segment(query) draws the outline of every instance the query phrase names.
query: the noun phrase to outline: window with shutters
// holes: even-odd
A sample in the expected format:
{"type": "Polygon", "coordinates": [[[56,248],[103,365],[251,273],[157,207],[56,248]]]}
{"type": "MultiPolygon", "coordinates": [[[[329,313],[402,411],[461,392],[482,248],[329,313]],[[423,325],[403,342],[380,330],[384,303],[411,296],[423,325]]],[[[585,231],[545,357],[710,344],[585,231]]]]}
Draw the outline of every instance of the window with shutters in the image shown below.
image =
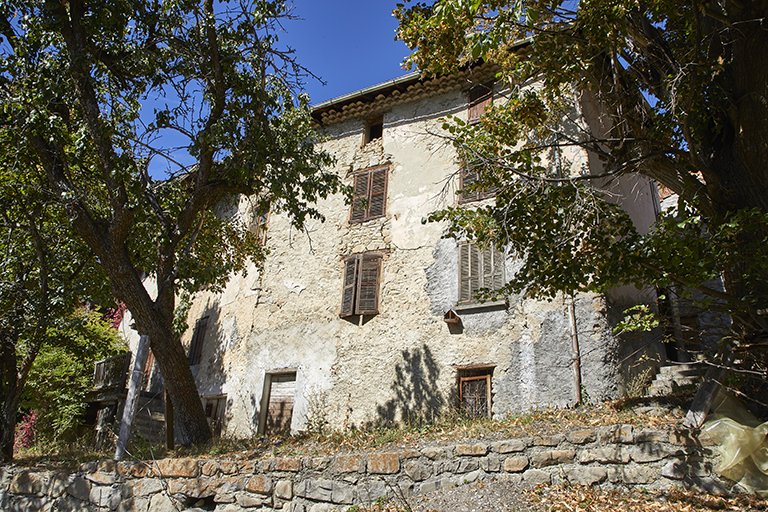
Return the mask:
{"type": "Polygon", "coordinates": [[[206,316],[200,319],[196,323],[190,346],[188,354],[188,359],[190,366],[195,365],[200,363],[201,355],[209,317],[206,316]]]}
{"type": "Polygon", "coordinates": [[[470,304],[477,303],[476,295],[479,290],[484,288],[492,290],[497,290],[504,286],[504,254],[494,247],[481,248],[474,243],[467,242],[459,245],[459,304],[470,304]]]}
{"type": "Polygon", "coordinates": [[[349,257],[344,260],[343,292],[340,316],[345,317],[356,315],[373,315],[378,314],[379,294],[379,285],[381,270],[381,256],[377,254],[362,254],[349,257]]]}
{"type": "Polygon", "coordinates": [[[464,203],[482,200],[495,197],[497,191],[497,187],[489,187],[485,188],[472,186],[477,182],[479,175],[477,171],[469,169],[465,166],[462,166],[460,172],[460,183],[459,187],[461,191],[459,202],[464,203]]]}
{"type": "Polygon", "coordinates": [[[492,99],[494,82],[492,81],[484,84],[473,87],[469,91],[468,121],[470,125],[478,122],[488,106],[492,103],[492,99]]]}
{"type": "Polygon", "coordinates": [[[354,175],[354,181],[353,185],[354,191],[350,220],[351,223],[360,222],[385,216],[386,203],[387,183],[388,167],[384,166],[359,173],[354,175]]]}

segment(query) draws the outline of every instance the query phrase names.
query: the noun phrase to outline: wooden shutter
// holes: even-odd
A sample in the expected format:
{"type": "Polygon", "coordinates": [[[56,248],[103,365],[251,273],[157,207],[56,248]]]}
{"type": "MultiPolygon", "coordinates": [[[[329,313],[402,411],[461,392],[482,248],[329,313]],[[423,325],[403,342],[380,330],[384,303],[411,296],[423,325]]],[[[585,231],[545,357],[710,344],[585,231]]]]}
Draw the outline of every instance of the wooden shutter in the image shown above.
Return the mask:
{"type": "Polygon", "coordinates": [[[492,103],[493,82],[489,82],[485,84],[473,87],[469,92],[469,104],[468,119],[469,123],[474,123],[478,121],[485,111],[486,107],[492,103]]]}
{"type": "Polygon", "coordinates": [[[143,370],[142,382],[141,389],[147,391],[148,391],[151,383],[151,374],[154,362],[154,357],[153,353],[150,348],[143,370]]]}
{"type": "Polygon", "coordinates": [[[386,167],[361,173],[354,176],[354,191],[352,209],[350,216],[350,222],[362,222],[367,220],[384,216],[386,207],[386,195],[388,168],[386,167]]]}
{"type": "Polygon", "coordinates": [[[358,255],[345,259],[342,303],[340,316],[345,317],[356,315],[378,314],[378,299],[380,275],[380,266],[381,256],[377,254],[370,255],[358,255]]]}
{"type": "Polygon", "coordinates": [[[459,303],[473,302],[476,293],[480,287],[480,253],[476,245],[472,243],[464,243],[459,246],[460,273],[459,294],[459,303]]]}
{"type": "Polygon", "coordinates": [[[388,168],[374,170],[369,173],[371,177],[369,189],[370,191],[369,196],[370,196],[368,212],[365,219],[370,219],[380,217],[385,215],[387,175],[388,168]]]}
{"type": "Polygon", "coordinates": [[[486,286],[494,290],[500,290],[504,285],[504,254],[495,248],[490,248],[493,255],[493,260],[492,281],[487,284],[486,286]]]}
{"type": "Polygon", "coordinates": [[[459,201],[462,202],[467,202],[474,201],[479,199],[479,192],[477,189],[469,190],[472,184],[478,180],[478,173],[469,170],[465,167],[463,165],[460,172],[460,183],[461,195],[459,201]]]}
{"type": "Polygon", "coordinates": [[[482,264],[482,281],[480,286],[483,288],[492,288],[494,280],[494,252],[493,248],[486,248],[481,252],[482,264]]]}
{"type": "Polygon", "coordinates": [[[195,329],[190,345],[188,356],[189,365],[199,364],[201,358],[203,342],[204,341],[209,317],[204,317],[197,321],[195,329]]]}
{"type": "Polygon", "coordinates": [[[378,296],[380,269],[380,256],[376,255],[362,255],[359,266],[358,289],[356,304],[356,314],[378,314],[378,296]]]}
{"type": "Polygon", "coordinates": [[[356,174],[354,178],[354,191],[351,215],[350,216],[350,222],[363,222],[366,218],[366,214],[369,203],[369,173],[356,174]]]}
{"type": "Polygon", "coordinates": [[[355,297],[357,290],[356,281],[358,262],[358,256],[347,258],[345,261],[343,280],[343,290],[342,303],[340,315],[342,317],[347,317],[355,314],[355,297]]]}
{"type": "Polygon", "coordinates": [[[469,189],[473,184],[479,180],[479,173],[474,171],[469,170],[465,167],[462,167],[460,174],[460,188],[462,191],[458,202],[470,202],[490,198],[495,196],[497,192],[497,188],[495,187],[469,189]]]}
{"type": "Polygon", "coordinates": [[[460,276],[459,291],[459,303],[469,303],[475,301],[475,295],[480,288],[488,288],[494,290],[500,289],[504,284],[504,255],[492,246],[481,251],[475,243],[464,243],[459,246],[459,272],[460,276]]]}

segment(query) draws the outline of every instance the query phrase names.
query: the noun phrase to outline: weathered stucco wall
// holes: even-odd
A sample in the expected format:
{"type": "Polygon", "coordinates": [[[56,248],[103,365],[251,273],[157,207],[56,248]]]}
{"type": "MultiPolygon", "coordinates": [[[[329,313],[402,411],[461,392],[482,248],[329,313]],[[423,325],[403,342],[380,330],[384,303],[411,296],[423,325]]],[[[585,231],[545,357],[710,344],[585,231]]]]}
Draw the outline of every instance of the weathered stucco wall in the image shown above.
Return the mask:
{"type": "MultiPolygon", "coordinates": [[[[441,118],[447,114],[466,116],[467,84],[458,83],[409,102],[406,95],[378,111],[375,101],[366,112],[383,114],[383,137],[363,145],[364,115],[348,117],[324,128],[330,138],[324,145],[337,159],[334,171],[351,183],[351,173],[374,166],[389,165],[386,216],[358,224],[349,224],[349,207],[339,195],[319,203],[326,222],[311,222],[306,232],[295,232],[283,215],[271,215],[267,231],[268,255],[262,273],[251,267],[247,276],[235,275],[221,294],[199,292],[189,313],[189,328],[182,341],[189,345],[196,319],[209,316],[200,365],[193,367],[201,396],[227,395],[226,434],[246,438],[257,433],[266,374],[283,368],[297,371],[292,431],[305,429],[308,414],[319,413],[311,404],[324,403],[321,413],[333,428],[373,425],[415,418],[428,419],[457,404],[457,366],[492,365],[493,415],[497,417],[545,406],[565,407],[575,402],[568,302],[561,297],[550,302],[509,297],[506,305],[456,309],[463,325],[449,328],[442,315],[458,303],[458,249],[455,239],[441,239],[445,225],[421,222],[433,210],[456,203],[458,165],[453,147],[441,135],[441,118]],[[379,315],[340,319],[343,257],[372,251],[382,255],[379,315]]],[[[581,347],[582,385],[589,400],[601,400],[619,395],[621,384],[617,368],[617,340],[611,333],[608,302],[599,295],[579,295],[576,299],[577,336],[581,347]]],[[[571,173],[583,172],[589,158],[576,148],[562,155],[571,173]]],[[[514,272],[515,260],[506,261],[507,276],[514,272]]]]}

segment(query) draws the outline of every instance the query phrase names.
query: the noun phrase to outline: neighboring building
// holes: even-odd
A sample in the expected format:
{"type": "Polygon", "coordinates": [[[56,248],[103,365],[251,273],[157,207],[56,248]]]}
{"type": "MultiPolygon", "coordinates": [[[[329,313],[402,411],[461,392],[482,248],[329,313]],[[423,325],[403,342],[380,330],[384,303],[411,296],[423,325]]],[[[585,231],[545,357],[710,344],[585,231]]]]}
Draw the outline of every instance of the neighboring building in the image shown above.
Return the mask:
{"type": "MultiPolygon", "coordinates": [[[[311,222],[305,232],[295,232],[285,216],[252,213],[247,197],[240,200],[239,213],[264,235],[269,252],[262,273],[252,267],[246,275],[234,276],[222,293],[198,292],[188,315],[190,328],[183,338],[207,413],[231,436],[246,437],[269,431],[301,431],[311,421],[327,420],[331,428],[365,427],[410,419],[430,420],[457,406],[469,413],[497,418],[534,408],[571,406],[575,401],[573,339],[569,297],[543,302],[514,296],[482,305],[473,298],[479,287],[499,287],[515,270],[516,262],[501,251],[443,237],[445,224],[422,222],[430,212],[452,204],[471,208],[493,198],[493,189],[459,197],[457,192],[475,178],[461,171],[454,147],[443,135],[441,118],[449,114],[473,122],[489,102],[504,101],[505,88],[492,81],[493,73],[481,67],[433,80],[423,80],[413,74],[318,105],[313,112],[321,130],[330,137],[323,146],[337,158],[334,169],[355,191],[351,207],[340,194],[318,204],[326,222],[311,222]]],[[[623,307],[638,302],[655,303],[655,293],[627,288],[603,295],[580,294],[575,297],[575,333],[580,351],[581,381],[585,394],[592,402],[621,396],[631,368],[643,353],[659,353],[660,345],[646,340],[622,341],[611,330],[623,307]]],[[[640,175],[625,177],[607,186],[642,231],[652,224],[659,206],[655,185],[640,175]]],[[[598,160],[575,147],[559,156],[565,173],[601,172],[598,160]]],[[[591,130],[599,110],[582,97],[582,112],[574,112],[573,121],[591,130]]]]}

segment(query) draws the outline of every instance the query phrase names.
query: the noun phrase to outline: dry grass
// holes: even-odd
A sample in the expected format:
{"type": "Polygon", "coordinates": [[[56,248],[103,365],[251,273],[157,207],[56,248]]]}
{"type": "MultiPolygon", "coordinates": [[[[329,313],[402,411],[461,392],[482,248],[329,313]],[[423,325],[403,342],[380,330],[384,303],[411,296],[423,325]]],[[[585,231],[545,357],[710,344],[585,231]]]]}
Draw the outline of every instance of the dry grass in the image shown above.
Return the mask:
{"type": "MultiPolygon", "coordinates": [[[[465,440],[492,440],[546,435],[571,430],[618,424],[629,424],[645,428],[659,428],[679,422],[685,406],[683,399],[671,398],[650,408],[645,401],[629,399],[570,409],[549,409],[510,416],[502,420],[468,419],[454,412],[448,414],[429,423],[413,422],[398,426],[367,429],[350,429],[346,431],[311,435],[264,437],[242,440],[221,438],[206,446],[180,447],[168,452],[162,444],[153,445],[141,440],[133,440],[129,452],[129,459],[148,460],[169,457],[191,457],[241,460],[282,456],[322,456],[349,452],[421,447],[427,445],[456,443],[465,440]]],[[[23,466],[42,466],[64,469],[75,469],[79,463],[113,457],[113,449],[96,452],[90,443],[77,443],[69,445],[41,446],[15,453],[16,463],[23,466]]]]}
{"type": "Polygon", "coordinates": [[[572,430],[619,424],[628,424],[643,428],[660,428],[679,423],[684,413],[680,403],[674,398],[657,407],[637,407],[639,400],[626,400],[610,402],[571,409],[549,409],[511,416],[501,420],[467,419],[453,413],[432,423],[413,423],[390,428],[376,428],[368,430],[351,429],[346,432],[335,432],[326,434],[272,439],[272,447],[264,450],[264,443],[250,453],[240,455],[255,456],[317,456],[348,452],[376,450],[390,448],[414,448],[435,444],[446,444],[469,440],[489,440],[540,436],[572,430]]]}

